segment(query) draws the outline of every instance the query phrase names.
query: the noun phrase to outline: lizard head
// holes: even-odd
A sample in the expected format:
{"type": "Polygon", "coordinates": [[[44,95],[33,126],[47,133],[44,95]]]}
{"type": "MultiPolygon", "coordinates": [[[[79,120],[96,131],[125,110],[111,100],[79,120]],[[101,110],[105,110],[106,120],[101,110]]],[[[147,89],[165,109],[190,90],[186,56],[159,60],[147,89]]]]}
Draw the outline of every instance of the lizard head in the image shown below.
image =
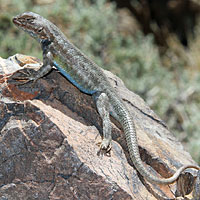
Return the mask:
{"type": "Polygon", "coordinates": [[[25,12],[25,13],[18,15],[13,18],[13,23],[18,27],[22,29],[26,32],[28,32],[31,36],[40,41],[47,40],[51,40],[50,35],[49,33],[48,35],[49,25],[49,24],[47,20],[41,16],[35,13],[31,12],[25,12]]]}

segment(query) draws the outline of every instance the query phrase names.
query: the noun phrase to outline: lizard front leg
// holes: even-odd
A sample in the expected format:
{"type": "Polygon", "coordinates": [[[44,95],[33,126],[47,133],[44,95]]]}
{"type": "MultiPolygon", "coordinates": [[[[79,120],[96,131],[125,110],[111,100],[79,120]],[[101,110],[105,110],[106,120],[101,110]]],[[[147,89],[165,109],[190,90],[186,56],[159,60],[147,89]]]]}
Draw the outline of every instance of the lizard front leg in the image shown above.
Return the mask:
{"type": "Polygon", "coordinates": [[[106,152],[109,152],[111,149],[111,144],[110,144],[112,139],[111,134],[111,123],[109,114],[110,112],[110,105],[108,97],[105,93],[97,92],[94,95],[93,93],[93,97],[95,101],[98,112],[99,113],[103,123],[103,139],[100,146],[100,151],[102,150],[106,150],[106,152]]]}
{"type": "Polygon", "coordinates": [[[53,56],[50,50],[50,48],[51,42],[47,40],[43,40],[41,43],[41,47],[43,52],[43,63],[42,67],[38,70],[36,75],[33,77],[29,77],[29,80],[31,80],[35,81],[44,76],[48,73],[49,73],[52,68],[53,64],[53,56]]]}
{"type": "Polygon", "coordinates": [[[43,63],[42,67],[38,70],[36,76],[29,78],[29,80],[33,80],[35,81],[44,76],[51,71],[53,64],[53,63],[52,59],[53,57],[50,51],[48,53],[44,54],[43,55],[43,63]]]}
{"type": "Polygon", "coordinates": [[[26,72],[21,72],[21,73],[26,75],[22,77],[18,77],[15,79],[22,80],[26,80],[23,84],[24,84],[30,81],[34,81],[35,82],[40,78],[44,76],[48,73],[49,73],[52,68],[53,64],[53,56],[51,52],[49,47],[50,43],[45,40],[46,41],[41,42],[41,46],[43,51],[43,64],[41,68],[36,72],[32,73],[29,71],[25,73],[26,72]]]}

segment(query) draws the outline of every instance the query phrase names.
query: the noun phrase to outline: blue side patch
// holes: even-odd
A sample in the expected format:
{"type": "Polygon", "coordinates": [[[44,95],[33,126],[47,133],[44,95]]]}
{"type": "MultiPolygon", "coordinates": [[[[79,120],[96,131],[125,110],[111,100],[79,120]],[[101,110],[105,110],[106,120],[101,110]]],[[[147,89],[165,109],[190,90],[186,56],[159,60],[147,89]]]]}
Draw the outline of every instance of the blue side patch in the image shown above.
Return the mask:
{"type": "Polygon", "coordinates": [[[84,88],[75,81],[65,70],[56,63],[56,61],[52,62],[54,63],[55,67],[59,70],[62,75],[66,77],[69,81],[81,91],[84,93],[89,94],[91,95],[95,93],[97,91],[92,90],[88,90],[84,88]]]}

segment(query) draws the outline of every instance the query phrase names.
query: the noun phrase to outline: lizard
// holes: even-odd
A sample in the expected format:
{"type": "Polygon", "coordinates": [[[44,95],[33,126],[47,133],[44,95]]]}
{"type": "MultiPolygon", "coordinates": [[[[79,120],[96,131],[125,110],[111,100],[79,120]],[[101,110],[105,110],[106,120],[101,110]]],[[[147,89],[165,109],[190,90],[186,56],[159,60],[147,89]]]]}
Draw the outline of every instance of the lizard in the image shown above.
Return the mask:
{"type": "Polygon", "coordinates": [[[103,128],[103,138],[100,146],[100,150],[110,151],[111,147],[111,126],[110,115],[114,117],[121,125],[124,132],[130,157],[137,171],[148,181],[152,183],[163,184],[170,184],[176,181],[179,176],[185,169],[189,168],[200,169],[200,167],[193,165],[186,165],[179,168],[174,175],[168,178],[162,178],[152,174],[145,168],[140,156],[136,132],[135,124],[129,111],[122,100],[117,94],[113,87],[112,87],[102,69],[79,50],[76,46],[72,44],[56,25],[51,22],[40,15],[32,12],[25,12],[14,17],[13,22],[16,26],[26,32],[40,43],[43,53],[43,66],[38,70],[36,75],[29,75],[26,77],[27,81],[35,81],[44,76],[51,70],[54,65],[64,76],[82,92],[92,96],[96,105],[97,110],[102,120],[103,128]]]}

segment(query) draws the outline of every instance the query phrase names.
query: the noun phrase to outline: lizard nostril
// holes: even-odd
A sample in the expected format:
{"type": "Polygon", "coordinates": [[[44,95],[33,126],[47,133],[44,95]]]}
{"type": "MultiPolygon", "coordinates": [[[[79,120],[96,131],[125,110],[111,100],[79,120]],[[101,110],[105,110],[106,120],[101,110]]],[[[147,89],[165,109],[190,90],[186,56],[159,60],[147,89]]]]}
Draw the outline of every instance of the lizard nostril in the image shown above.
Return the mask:
{"type": "Polygon", "coordinates": [[[18,21],[16,17],[14,17],[12,21],[13,21],[14,24],[17,24],[18,21]]]}
{"type": "Polygon", "coordinates": [[[15,16],[12,20],[14,24],[19,26],[20,24],[20,22],[18,18],[16,17],[15,16]]]}

